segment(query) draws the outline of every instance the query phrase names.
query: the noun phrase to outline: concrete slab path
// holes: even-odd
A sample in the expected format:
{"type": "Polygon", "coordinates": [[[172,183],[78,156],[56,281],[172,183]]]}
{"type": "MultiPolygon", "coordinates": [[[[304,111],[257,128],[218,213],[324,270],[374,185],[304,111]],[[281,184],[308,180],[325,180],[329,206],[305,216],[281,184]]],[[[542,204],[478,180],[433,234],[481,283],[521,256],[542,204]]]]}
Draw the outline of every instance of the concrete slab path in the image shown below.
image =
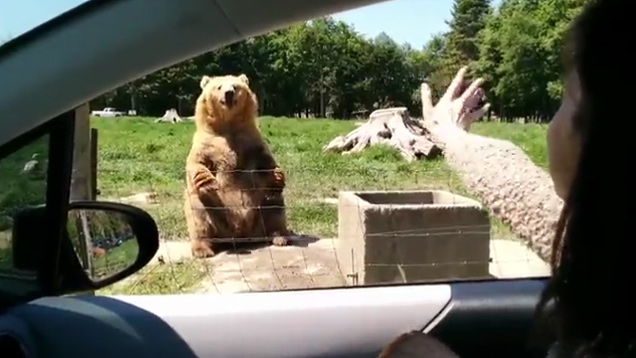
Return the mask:
{"type": "MultiPolygon", "coordinates": [[[[317,241],[307,240],[299,240],[294,246],[280,247],[269,246],[238,254],[224,252],[206,261],[210,266],[210,277],[203,281],[198,292],[225,294],[238,292],[327,287],[345,286],[344,276],[346,269],[339,266],[335,252],[336,239],[322,239],[317,241]]],[[[490,275],[499,278],[513,278],[545,276],[550,274],[549,266],[520,242],[508,240],[491,240],[490,250],[491,254],[490,275]]],[[[166,264],[177,261],[190,259],[190,250],[188,242],[166,241],[161,246],[155,260],[160,256],[166,264]]]]}

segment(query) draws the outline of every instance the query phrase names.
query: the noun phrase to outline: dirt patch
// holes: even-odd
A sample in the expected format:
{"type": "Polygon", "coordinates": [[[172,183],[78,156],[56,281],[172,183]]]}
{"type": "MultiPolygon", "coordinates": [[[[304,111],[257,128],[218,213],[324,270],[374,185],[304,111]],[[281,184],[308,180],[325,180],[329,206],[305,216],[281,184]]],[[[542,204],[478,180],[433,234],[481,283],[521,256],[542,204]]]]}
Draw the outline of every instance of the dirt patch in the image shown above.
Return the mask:
{"type": "Polygon", "coordinates": [[[326,197],[328,198],[323,198],[322,201],[327,204],[336,205],[338,205],[339,199],[337,198],[332,198],[326,197]]]}
{"type": "Polygon", "coordinates": [[[154,257],[149,264],[164,263],[173,263],[191,259],[190,243],[183,241],[163,241],[154,257]]]}
{"type": "Polygon", "coordinates": [[[115,199],[104,199],[107,200],[118,202],[135,206],[144,206],[153,205],[158,203],[157,197],[157,193],[151,192],[139,192],[141,193],[136,193],[128,196],[122,197],[115,199]]]}

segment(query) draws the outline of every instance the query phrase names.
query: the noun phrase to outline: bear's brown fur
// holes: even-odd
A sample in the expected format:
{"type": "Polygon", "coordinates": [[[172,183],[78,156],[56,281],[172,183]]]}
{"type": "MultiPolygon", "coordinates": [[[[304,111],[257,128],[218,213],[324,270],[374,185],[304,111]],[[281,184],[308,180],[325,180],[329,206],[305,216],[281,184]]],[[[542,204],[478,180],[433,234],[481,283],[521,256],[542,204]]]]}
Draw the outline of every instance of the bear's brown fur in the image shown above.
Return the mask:
{"type": "Polygon", "coordinates": [[[200,82],[201,93],[196,103],[195,114],[196,131],[193,137],[192,146],[186,162],[185,213],[193,256],[201,258],[213,256],[217,246],[214,239],[251,238],[261,238],[280,246],[287,244],[286,236],[290,235],[286,223],[283,192],[285,181],[284,174],[274,159],[257,126],[257,98],[250,88],[248,79],[245,75],[235,76],[203,77],[200,82]]]}

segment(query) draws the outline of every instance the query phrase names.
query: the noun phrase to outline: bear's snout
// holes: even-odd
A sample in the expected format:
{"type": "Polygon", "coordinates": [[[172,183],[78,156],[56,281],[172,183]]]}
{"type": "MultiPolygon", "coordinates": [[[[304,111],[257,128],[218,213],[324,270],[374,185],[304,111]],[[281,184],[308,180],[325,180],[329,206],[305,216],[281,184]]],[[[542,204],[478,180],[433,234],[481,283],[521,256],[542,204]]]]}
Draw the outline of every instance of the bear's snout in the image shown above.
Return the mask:
{"type": "Polygon", "coordinates": [[[229,107],[231,107],[234,103],[235,95],[235,91],[232,89],[230,89],[225,91],[224,96],[225,104],[229,107]]]}

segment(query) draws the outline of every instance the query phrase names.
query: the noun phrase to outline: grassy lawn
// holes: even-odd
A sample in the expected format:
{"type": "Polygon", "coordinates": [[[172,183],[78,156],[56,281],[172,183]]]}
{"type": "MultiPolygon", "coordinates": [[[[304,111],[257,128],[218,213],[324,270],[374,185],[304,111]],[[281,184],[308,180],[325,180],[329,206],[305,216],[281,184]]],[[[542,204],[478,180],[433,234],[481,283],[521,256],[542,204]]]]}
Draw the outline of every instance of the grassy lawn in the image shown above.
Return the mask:
{"type": "Polygon", "coordinates": [[[139,246],[135,238],[123,242],[120,246],[112,247],[106,251],[105,255],[93,258],[92,263],[92,268],[94,272],[94,277],[101,278],[110,276],[131,266],[136,260],[139,253],[139,246]]]}
{"type": "Polygon", "coordinates": [[[198,260],[187,260],[178,262],[172,264],[160,265],[155,264],[144,267],[140,272],[114,284],[98,291],[98,295],[128,295],[173,294],[186,293],[194,291],[208,275],[211,268],[202,261],[198,260]]]}
{"type": "MultiPolygon", "coordinates": [[[[335,237],[337,230],[337,210],[335,206],[324,202],[324,198],[336,198],[339,190],[352,189],[445,189],[467,195],[466,190],[442,160],[406,162],[391,148],[373,147],[358,154],[348,156],[322,153],[321,148],[332,139],[355,128],[355,123],[350,121],[278,118],[265,117],[260,120],[261,129],[287,176],[286,200],[290,227],[297,231],[322,237],[335,237]]],[[[98,184],[103,198],[116,199],[142,192],[155,192],[160,205],[146,207],[158,222],[163,239],[182,239],[187,236],[182,209],[182,196],[184,185],[184,162],[189,149],[194,128],[193,123],[171,124],[155,124],[151,119],[93,119],[92,126],[100,130],[98,184]]],[[[473,130],[477,133],[511,140],[521,146],[539,165],[545,165],[544,128],[537,125],[478,123],[473,130]]],[[[492,234],[496,237],[507,237],[510,233],[499,222],[494,222],[492,234]]]]}
{"type": "Polygon", "coordinates": [[[527,155],[532,159],[535,164],[546,170],[548,166],[546,146],[546,133],[547,125],[543,124],[498,123],[493,122],[489,123],[475,123],[471,128],[471,132],[482,135],[507,140],[512,142],[524,150],[527,155]]]}
{"type": "MultiPolygon", "coordinates": [[[[349,121],[263,117],[260,121],[260,127],[287,176],[287,199],[289,226],[297,231],[322,237],[335,237],[337,233],[337,209],[335,205],[324,203],[323,198],[336,198],[339,190],[350,189],[421,189],[426,188],[445,189],[465,195],[471,196],[442,160],[420,161],[406,164],[392,148],[372,147],[358,154],[347,156],[321,153],[322,146],[338,135],[344,134],[355,128],[355,122],[349,121]]],[[[186,233],[182,210],[182,192],[184,185],[184,162],[189,149],[194,128],[193,123],[169,124],[155,124],[151,119],[93,119],[92,126],[100,130],[98,185],[104,198],[116,199],[142,192],[156,192],[159,205],[144,207],[156,218],[163,239],[185,239],[186,233]]],[[[154,294],[188,292],[194,290],[206,276],[210,268],[198,261],[187,260],[169,265],[150,265],[133,277],[100,291],[100,294],[154,294]]],[[[524,149],[539,166],[546,167],[545,126],[529,124],[477,123],[472,129],[475,133],[510,140],[524,149]]],[[[492,235],[498,238],[512,238],[508,229],[497,220],[493,220],[492,235]]]]}

